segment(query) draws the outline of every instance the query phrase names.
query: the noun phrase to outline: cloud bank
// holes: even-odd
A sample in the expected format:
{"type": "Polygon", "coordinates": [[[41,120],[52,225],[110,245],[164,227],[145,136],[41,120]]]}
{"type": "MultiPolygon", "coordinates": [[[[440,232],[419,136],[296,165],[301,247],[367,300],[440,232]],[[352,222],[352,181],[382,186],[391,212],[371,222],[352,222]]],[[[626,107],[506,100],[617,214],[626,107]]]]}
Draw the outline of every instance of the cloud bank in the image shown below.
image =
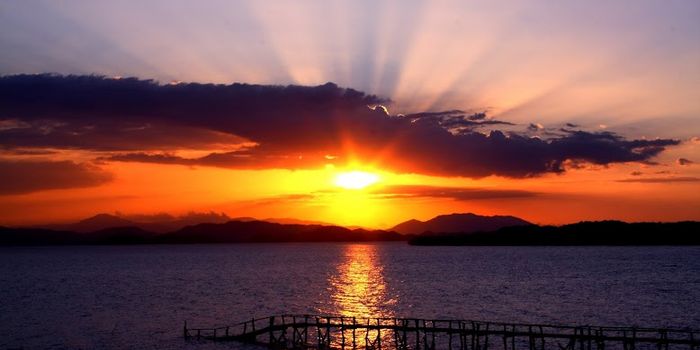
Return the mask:
{"type": "Polygon", "coordinates": [[[355,160],[392,171],[477,178],[492,175],[518,178],[564,172],[566,161],[585,162],[601,165],[628,162],[647,162],[670,146],[677,145],[680,141],[668,139],[635,140],[607,131],[590,132],[576,129],[573,124],[555,135],[533,137],[527,133],[541,129],[536,123],[525,126],[521,132],[496,128],[513,127],[513,123],[488,118],[485,113],[465,113],[461,111],[426,112],[404,115],[390,115],[383,106],[391,101],[330,83],[318,86],[274,86],[241,84],[221,85],[192,83],[168,85],[134,78],[114,79],[97,76],[17,75],[0,77],[0,146],[6,150],[55,148],[96,151],[103,160],[210,166],[254,169],[277,168],[293,169],[318,167],[330,162],[341,164],[355,160]],[[191,149],[210,151],[204,156],[184,159],[172,150],[191,149]]]}
{"type": "Polygon", "coordinates": [[[482,188],[470,188],[448,187],[417,185],[395,185],[372,191],[372,193],[378,195],[382,198],[420,198],[424,197],[437,198],[447,198],[460,201],[484,200],[499,199],[511,199],[532,198],[540,195],[540,193],[522,190],[482,188]]]}
{"type": "Polygon", "coordinates": [[[89,187],[100,185],[111,181],[111,175],[92,165],[75,163],[70,161],[14,161],[0,160],[0,195],[9,195],[29,193],[44,190],[89,187]]]}

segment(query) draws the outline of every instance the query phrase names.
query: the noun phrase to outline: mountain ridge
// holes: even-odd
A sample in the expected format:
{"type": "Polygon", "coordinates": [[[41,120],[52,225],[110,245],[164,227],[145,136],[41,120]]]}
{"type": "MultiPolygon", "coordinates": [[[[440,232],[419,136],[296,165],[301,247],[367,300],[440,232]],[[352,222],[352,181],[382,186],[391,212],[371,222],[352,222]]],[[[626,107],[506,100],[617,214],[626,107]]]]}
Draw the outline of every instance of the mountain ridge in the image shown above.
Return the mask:
{"type": "Polygon", "coordinates": [[[247,221],[231,220],[225,223],[202,223],[191,225],[166,233],[151,232],[137,226],[125,226],[106,228],[90,232],[81,232],[40,228],[12,228],[0,226],[0,245],[99,245],[122,244],[181,244],[204,243],[253,243],[276,242],[358,242],[381,241],[406,241],[408,237],[394,232],[381,230],[351,229],[345,227],[326,225],[281,224],[257,220],[247,221]]]}
{"type": "Polygon", "coordinates": [[[188,226],[204,223],[225,223],[231,221],[239,221],[243,222],[260,221],[283,224],[317,225],[346,227],[351,229],[362,228],[358,226],[344,226],[320,221],[291,218],[276,218],[272,217],[263,219],[259,219],[254,217],[230,217],[223,213],[218,214],[213,212],[205,213],[193,213],[180,216],[174,216],[166,214],[122,216],[117,214],[101,213],[92,216],[72,223],[32,225],[28,227],[61,231],[71,231],[75,232],[86,233],[113,228],[128,227],[137,227],[147,231],[158,233],[165,233],[175,231],[188,226]]]}
{"type": "Polygon", "coordinates": [[[504,227],[515,226],[525,226],[533,224],[520,218],[513,216],[496,215],[490,216],[480,215],[472,213],[453,213],[451,214],[439,215],[427,221],[423,221],[412,219],[401,223],[389,229],[402,234],[422,234],[427,232],[440,233],[450,233],[461,232],[466,233],[497,230],[504,227]]]}
{"type": "Polygon", "coordinates": [[[412,245],[488,245],[492,246],[507,245],[519,246],[528,245],[587,245],[591,246],[612,245],[700,245],[700,222],[691,221],[671,222],[641,222],[629,223],[611,220],[590,222],[586,221],[559,226],[522,225],[505,227],[494,231],[483,231],[467,233],[429,233],[418,235],[403,235],[392,231],[353,229],[337,226],[286,224],[257,221],[231,221],[221,224],[195,224],[169,233],[155,233],[131,226],[110,228],[87,233],[83,233],[35,228],[10,228],[0,226],[0,246],[75,245],[171,244],[226,243],[318,242],[352,242],[407,241],[412,245]]]}
{"type": "Polygon", "coordinates": [[[536,225],[504,227],[495,231],[485,232],[424,234],[415,236],[409,240],[409,245],[436,246],[640,246],[663,245],[700,245],[700,222],[694,221],[662,222],[634,222],[630,223],[614,220],[603,221],[584,221],[558,226],[542,226],[536,225]]]}

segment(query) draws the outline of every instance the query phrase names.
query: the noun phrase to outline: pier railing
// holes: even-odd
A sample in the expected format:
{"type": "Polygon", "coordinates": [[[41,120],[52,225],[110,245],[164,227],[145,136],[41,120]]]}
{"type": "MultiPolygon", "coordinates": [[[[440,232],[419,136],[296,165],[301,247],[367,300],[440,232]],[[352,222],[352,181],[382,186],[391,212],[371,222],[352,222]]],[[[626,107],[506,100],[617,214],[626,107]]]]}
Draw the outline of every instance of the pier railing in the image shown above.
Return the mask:
{"type": "Polygon", "coordinates": [[[435,320],[400,318],[362,318],[335,316],[303,315],[280,315],[248,320],[231,326],[211,328],[189,328],[185,322],[184,337],[189,340],[235,341],[287,349],[359,349],[370,350],[391,349],[414,350],[486,350],[490,349],[515,350],[523,349],[534,350],[662,350],[677,349],[700,350],[700,332],[696,330],[622,327],[571,326],[528,324],[515,324],[460,320],[435,320]]]}

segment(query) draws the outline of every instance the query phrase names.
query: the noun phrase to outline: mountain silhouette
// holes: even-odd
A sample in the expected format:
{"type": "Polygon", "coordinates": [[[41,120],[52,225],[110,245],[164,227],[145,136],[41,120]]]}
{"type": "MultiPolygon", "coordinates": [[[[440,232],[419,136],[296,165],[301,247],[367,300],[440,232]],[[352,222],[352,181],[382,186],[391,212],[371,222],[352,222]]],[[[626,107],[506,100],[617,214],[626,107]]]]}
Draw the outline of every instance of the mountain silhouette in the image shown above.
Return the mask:
{"type": "Polygon", "coordinates": [[[415,236],[408,243],[414,245],[515,246],[576,246],[585,245],[592,246],[609,245],[614,246],[635,245],[639,246],[648,245],[700,245],[700,222],[687,221],[683,222],[643,222],[631,223],[609,220],[610,221],[582,222],[558,226],[543,226],[533,225],[504,227],[495,231],[487,232],[427,234],[415,236]]]}
{"type": "Polygon", "coordinates": [[[62,231],[70,231],[84,233],[92,232],[109,228],[133,226],[138,226],[135,222],[118,216],[104,213],[101,213],[71,224],[47,225],[40,226],[43,228],[62,231]]]}
{"type": "Polygon", "coordinates": [[[0,227],[0,246],[39,245],[99,245],[122,244],[179,244],[202,243],[256,243],[279,242],[339,242],[408,241],[413,245],[566,245],[700,245],[700,222],[638,223],[628,223],[617,221],[583,222],[559,226],[520,225],[503,227],[494,231],[448,233],[430,232],[419,235],[403,235],[392,231],[353,229],[338,226],[281,224],[259,221],[231,221],[221,224],[198,224],[167,233],[154,233],[132,226],[108,228],[88,233],[83,233],[35,228],[16,228],[0,227]]]}
{"type": "Polygon", "coordinates": [[[454,213],[456,214],[441,215],[424,222],[414,219],[398,224],[389,230],[404,234],[421,234],[427,232],[452,233],[460,232],[464,233],[494,231],[504,227],[516,226],[533,225],[522,219],[512,216],[483,216],[471,213],[454,213]]]}
{"type": "Polygon", "coordinates": [[[353,241],[398,241],[407,239],[398,233],[379,230],[351,229],[345,227],[325,225],[282,224],[264,221],[230,221],[223,224],[201,224],[187,227],[172,233],[160,236],[157,240],[169,243],[237,243],[260,242],[330,242],[353,241]]]}
{"type": "Polygon", "coordinates": [[[292,218],[267,218],[256,221],[262,221],[281,224],[290,224],[311,225],[334,226],[338,226],[331,223],[319,221],[312,220],[308,220],[292,218]]]}
{"type": "MultiPolygon", "coordinates": [[[[380,241],[405,241],[409,237],[393,232],[378,230],[353,229],[337,226],[289,224],[281,224],[254,220],[256,221],[231,221],[224,223],[210,223],[187,226],[175,231],[164,233],[158,233],[145,230],[137,226],[125,226],[106,228],[87,233],[64,230],[55,230],[40,228],[16,228],[0,227],[0,245],[79,245],[94,244],[98,245],[119,244],[177,244],[200,243],[242,243],[265,242],[357,242],[380,241]]],[[[100,217],[106,221],[111,218],[100,217]]]]}
{"type": "MultiPolygon", "coordinates": [[[[196,213],[192,212],[181,216],[175,216],[168,214],[140,215],[117,215],[101,213],[74,223],[64,224],[56,224],[36,225],[31,227],[51,230],[87,233],[114,228],[133,227],[137,227],[145,231],[160,233],[166,233],[176,231],[185,227],[200,224],[209,223],[220,224],[232,221],[248,222],[259,221],[282,224],[337,226],[331,223],[318,221],[289,218],[267,218],[262,220],[252,217],[236,217],[232,218],[222,213],[196,213]]],[[[362,228],[356,226],[346,226],[351,229],[362,228]]]]}
{"type": "Polygon", "coordinates": [[[203,223],[223,223],[232,220],[248,220],[252,221],[257,219],[251,218],[240,218],[232,219],[225,214],[209,213],[196,213],[192,212],[181,216],[173,216],[168,214],[142,215],[123,216],[104,213],[98,214],[89,218],[81,220],[75,223],[47,225],[40,225],[34,227],[54,230],[87,233],[114,228],[133,227],[137,227],[144,231],[160,233],[172,232],[187,226],[203,223]]]}

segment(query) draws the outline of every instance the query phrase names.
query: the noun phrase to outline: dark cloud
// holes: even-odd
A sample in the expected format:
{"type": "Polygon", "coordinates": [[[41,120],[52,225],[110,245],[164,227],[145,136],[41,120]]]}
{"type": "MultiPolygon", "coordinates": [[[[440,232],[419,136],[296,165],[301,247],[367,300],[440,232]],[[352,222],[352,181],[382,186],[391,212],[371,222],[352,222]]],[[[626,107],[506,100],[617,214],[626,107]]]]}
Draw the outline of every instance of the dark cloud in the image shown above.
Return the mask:
{"type": "Polygon", "coordinates": [[[2,145],[6,148],[38,147],[68,149],[78,149],[100,151],[122,151],[192,149],[216,149],[224,146],[234,148],[246,144],[247,140],[228,133],[196,127],[189,127],[162,122],[154,123],[147,120],[140,122],[133,121],[105,120],[96,119],[95,121],[60,122],[45,120],[31,120],[25,123],[26,127],[8,129],[0,131],[2,145]]]}
{"type": "Polygon", "coordinates": [[[647,183],[667,183],[690,182],[700,182],[700,178],[694,177],[661,177],[657,178],[638,178],[626,179],[616,180],[619,182],[626,182],[647,183]]]}
{"type": "Polygon", "coordinates": [[[530,191],[480,188],[468,188],[446,187],[433,186],[411,185],[399,185],[395,186],[388,186],[372,192],[379,195],[384,198],[410,198],[421,197],[444,198],[449,198],[462,201],[473,200],[527,198],[538,196],[539,193],[530,191]]]}
{"type": "Polygon", "coordinates": [[[484,113],[469,114],[458,110],[392,116],[383,108],[367,108],[386,104],[386,100],[354,90],[341,88],[331,83],[314,87],[288,86],[189,84],[162,85],[152,81],[133,79],[112,79],[90,76],[19,75],[0,77],[0,146],[7,148],[69,148],[118,152],[106,158],[115,161],[132,161],[242,168],[293,168],[316,167],[331,162],[325,155],[334,155],[333,162],[340,163],[355,158],[393,171],[456,176],[481,177],[491,175],[521,177],[563,172],[567,161],[584,162],[604,165],[621,162],[648,162],[667,147],[678,144],[675,139],[630,140],[611,132],[590,132],[564,129],[560,134],[534,138],[525,134],[495,130],[483,131],[484,126],[513,126],[509,122],[491,119],[484,113]],[[249,145],[237,151],[215,152],[203,157],[187,159],[168,152],[179,148],[233,150],[243,144],[249,145]]]}
{"type": "Polygon", "coordinates": [[[678,158],[677,160],[677,164],[682,166],[694,164],[694,162],[685,158],[678,158]]]}
{"type": "MultiPolygon", "coordinates": [[[[541,193],[521,190],[483,188],[468,188],[416,185],[395,185],[393,186],[382,186],[368,192],[373,198],[380,199],[428,198],[446,198],[461,201],[483,200],[506,199],[530,198],[543,195],[541,193]]],[[[343,190],[335,189],[327,189],[311,193],[299,194],[293,194],[270,197],[263,200],[265,202],[278,203],[279,201],[296,202],[303,202],[320,198],[327,195],[332,195],[345,192],[343,190]]]]}
{"type": "Polygon", "coordinates": [[[42,156],[56,154],[59,152],[57,151],[48,149],[34,148],[22,149],[24,148],[16,148],[12,147],[10,148],[4,147],[0,147],[0,154],[8,156],[42,156]]]}
{"type": "Polygon", "coordinates": [[[98,186],[111,180],[111,175],[94,166],[86,164],[80,164],[69,161],[24,161],[0,160],[0,195],[7,195],[28,193],[42,190],[76,188],[98,186]]]}
{"type": "Polygon", "coordinates": [[[453,133],[461,133],[473,131],[476,128],[497,125],[516,125],[512,123],[504,121],[492,119],[488,119],[485,112],[480,112],[467,115],[465,111],[459,110],[447,110],[449,111],[431,112],[427,112],[408,114],[403,117],[415,122],[418,120],[429,120],[447,130],[453,133]]]}
{"type": "Polygon", "coordinates": [[[123,153],[97,158],[102,161],[110,161],[133,162],[178,165],[193,166],[207,166],[236,169],[237,168],[257,168],[259,167],[281,169],[300,169],[322,167],[330,162],[323,154],[297,155],[282,153],[277,154],[271,153],[239,151],[240,152],[212,153],[203,157],[193,158],[187,158],[167,153],[146,153],[142,152],[128,153],[123,153]]]}
{"type": "Polygon", "coordinates": [[[530,123],[527,128],[528,130],[533,132],[537,132],[545,128],[540,124],[538,123],[530,123]]]}
{"type": "Polygon", "coordinates": [[[634,172],[630,173],[630,175],[635,176],[639,176],[643,175],[643,173],[639,171],[632,171],[634,172]]]}

